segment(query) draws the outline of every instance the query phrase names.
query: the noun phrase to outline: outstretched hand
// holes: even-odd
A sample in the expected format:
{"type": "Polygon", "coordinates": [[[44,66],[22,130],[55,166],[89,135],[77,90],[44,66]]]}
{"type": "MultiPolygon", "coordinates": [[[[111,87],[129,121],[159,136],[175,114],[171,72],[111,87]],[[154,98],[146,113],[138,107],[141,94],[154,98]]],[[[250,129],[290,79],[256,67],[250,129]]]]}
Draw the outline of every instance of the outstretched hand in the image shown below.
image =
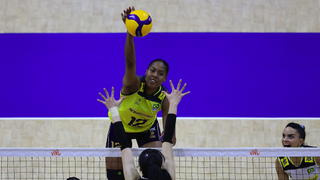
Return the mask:
{"type": "Polygon", "coordinates": [[[103,101],[99,99],[96,100],[102,103],[109,109],[113,107],[119,107],[119,106],[125,97],[120,98],[117,102],[114,98],[114,87],[112,87],[112,93],[110,98],[109,94],[105,88],[104,89],[105,93],[107,97],[107,98],[103,95],[100,93],[98,94],[105,100],[103,101]]]}
{"type": "Polygon", "coordinates": [[[124,23],[126,22],[126,19],[129,14],[133,11],[135,11],[135,9],[133,5],[132,7],[130,7],[123,11],[123,13],[121,13],[121,16],[124,23]]]}
{"type": "Polygon", "coordinates": [[[181,85],[182,80],[180,79],[179,83],[178,84],[177,89],[175,89],[173,85],[171,80],[170,79],[170,83],[172,90],[171,94],[166,93],[168,92],[163,91],[163,92],[166,96],[166,97],[168,100],[171,106],[172,105],[178,105],[180,102],[183,96],[184,96],[190,93],[190,91],[186,92],[187,93],[182,93],[184,90],[187,84],[185,83],[181,90],[179,90],[181,85]]]}

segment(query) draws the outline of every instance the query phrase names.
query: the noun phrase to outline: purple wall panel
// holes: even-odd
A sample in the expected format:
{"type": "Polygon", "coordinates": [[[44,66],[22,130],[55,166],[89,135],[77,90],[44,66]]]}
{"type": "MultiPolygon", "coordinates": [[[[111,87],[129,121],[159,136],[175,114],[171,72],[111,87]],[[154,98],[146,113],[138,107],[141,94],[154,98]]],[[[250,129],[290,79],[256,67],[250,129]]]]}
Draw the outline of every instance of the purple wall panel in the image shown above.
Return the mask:
{"type": "MultiPolygon", "coordinates": [[[[320,33],[152,33],[145,37],[135,39],[136,43],[137,70],[138,74],[144,74],[150,61],[157,58],[165,59],[171,65],[167,80],[172,79],[175,85],[180,78],[188,84],[187,89],[192,92],[182,100],[179,111],[179,117],[320,117],[320,43],[320,33]]],[[[107,109],[96,100],[105,86],[109,91],[114,85],[118,98],[124,72],[124,46],[126,34],[122,33],[92,34],[83,34],[0,34],[0,117],[107,117],[107,109]]],[[[164,84],[170,89],[168,81],[164,84]]]]}

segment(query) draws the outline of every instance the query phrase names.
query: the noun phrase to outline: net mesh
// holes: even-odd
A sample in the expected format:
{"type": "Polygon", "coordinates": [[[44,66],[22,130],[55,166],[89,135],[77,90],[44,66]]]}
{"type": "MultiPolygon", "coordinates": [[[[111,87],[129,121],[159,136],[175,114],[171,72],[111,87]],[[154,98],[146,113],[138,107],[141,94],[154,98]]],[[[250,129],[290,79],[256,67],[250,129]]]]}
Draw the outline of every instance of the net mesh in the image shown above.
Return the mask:
{"type": "MultiPolygon", "coordinates": [[[[241,179],[246,180],[255,179],[266,179],[264,180],[279,179],[275,168],[275,162],[277,158],[287,156],[291,157],[314,156],[320,156],[320,149],[318,148],[242,148],[174,148],[174,152],[176,169],[176,179],[180,180],[193,179],[191,180],[200,179],[204,180],[217,179],[241,179]]],[[[106,179],[106,172],[105,157],[120,157],[121,153],[119,149],[112,148],[108,149],[67,149],[63,148],[57,149],[15,149],[2,148],[0,151],[1,164],[0,169],[0,179],[45,179],[62,180],[71,177],[76,177],[80,179],[106,179]]],[[[133,152],[137,169],[138,169],[138,155],[145,149],[133,148],[133,152]]]]}

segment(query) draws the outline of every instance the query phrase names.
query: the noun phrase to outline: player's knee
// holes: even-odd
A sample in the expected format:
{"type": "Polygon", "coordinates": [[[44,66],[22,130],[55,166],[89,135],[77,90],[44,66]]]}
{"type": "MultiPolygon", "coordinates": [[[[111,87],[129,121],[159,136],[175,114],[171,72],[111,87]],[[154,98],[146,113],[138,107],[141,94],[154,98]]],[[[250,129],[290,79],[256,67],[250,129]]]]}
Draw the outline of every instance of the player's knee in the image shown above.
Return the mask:
{"type": "Polygon", "coordinates": [[[107,172],[107,179],[110,180],[125,180],[124,177],[123,170],[115,170],[107,169],[106,174],[107,172]]]}

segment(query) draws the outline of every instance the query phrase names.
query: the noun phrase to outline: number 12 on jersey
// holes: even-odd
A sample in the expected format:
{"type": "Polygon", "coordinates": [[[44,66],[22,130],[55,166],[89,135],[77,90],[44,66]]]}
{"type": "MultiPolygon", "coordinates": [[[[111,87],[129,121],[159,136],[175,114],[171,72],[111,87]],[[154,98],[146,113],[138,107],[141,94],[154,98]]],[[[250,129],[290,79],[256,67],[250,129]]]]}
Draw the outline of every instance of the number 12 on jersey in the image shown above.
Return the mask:
{"type": "Polygon", "coordinates": [[[131,121],[127,124],[130,126],[137,126],[145,124],[147,121],[148,120],[142,119],[136,119],[135,117],[131,117],[131,121]]]}

